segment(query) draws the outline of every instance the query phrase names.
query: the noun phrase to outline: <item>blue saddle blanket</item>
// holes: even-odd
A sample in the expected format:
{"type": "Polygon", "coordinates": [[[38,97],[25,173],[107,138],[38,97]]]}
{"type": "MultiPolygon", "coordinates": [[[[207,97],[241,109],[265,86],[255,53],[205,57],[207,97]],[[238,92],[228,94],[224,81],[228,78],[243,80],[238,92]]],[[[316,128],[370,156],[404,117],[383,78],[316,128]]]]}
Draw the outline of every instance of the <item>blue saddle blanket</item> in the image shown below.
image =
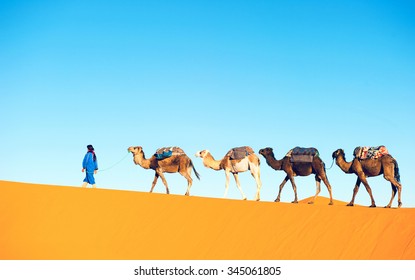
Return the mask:
{"type": "Polygon", "coordinates": [[[155,156],[157,160],[162,160],[166,158],[168,158],[174,155],[183,155],[184,153],[184,152],[181,148],[174,146],[176,147],[167,147],[159,148],[154,155],[155,156]]]}
{"type": "Polygon", "coordinates": [[[161,160],[172,156],[173,152],[171,151],[164,151],[161,153],[156,153],[155,156],[158,160],[161,160]]]}

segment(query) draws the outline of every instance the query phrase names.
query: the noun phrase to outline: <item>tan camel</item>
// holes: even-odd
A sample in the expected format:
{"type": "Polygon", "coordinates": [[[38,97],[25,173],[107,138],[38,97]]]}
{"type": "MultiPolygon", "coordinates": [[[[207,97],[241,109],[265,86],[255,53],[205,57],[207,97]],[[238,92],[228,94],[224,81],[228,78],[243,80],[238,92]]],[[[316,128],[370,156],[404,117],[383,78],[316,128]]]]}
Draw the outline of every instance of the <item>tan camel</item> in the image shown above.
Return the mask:
{"type": "Polygon", "coordinates": [[[225,192],[224,196],[226,198],[229,186],[229,181],[230,173],[232,173],[234,177],[237,186],[242,195],[243,200],[246,200],[247,198],[241,188],[238,173],[243,172],[250,170],[251,174],[255,179],[257,187],[257,190],[255,198],[256,202],[260,200],[260,191],[262,184],[260,178],[260,162],[259,158],[255,154],[251,147],[245,147],[249,150],[253,152],[246,156],[241,159],[231,159],[229,153],[233,150],[231,150],[224,156],[222,160],[215,160],[211,154],[208,150],[203,150],[196,153],[195,156],[202,158],[204,166],[212,169],[217,171],[220,170],[225,170],[226,179],[225,188],[225,192]]]}
{"type": "Polygon", "coordinates": [[[159,176],[162,180],[162,181],[166,188],[166,193],[169,194],[169,190],[167,182],[163,173],[165,172],[170,173],[174,173],[178,172],[187,179],[188,185],[185,195],[189,195],[192,184],[191,172],[192,168],[197,178],[200,179],[200,177],[193,164],[190,158],[184,153],[177,155],[174,154],[170,157],[160,160],[153,155],[150,159],[146,159],[143,150],[139,145],[134,147],[129,147],[128,151],[133,153],[133,160],[136,165],[139,165],[145,169],[151,169],[155,171],[155,175],[150,192],[152,192],[156,184],[159,176]]]}
{"type": "Polygon", "coordinates": [[[275,202],[279,202],[282,190],[287,181],[290,180],[293,188],[295,197],[292,203],[298,203],[297,188],[294,179],[295,176],[307,176],[311,174],[315,174],[316,188],[316,193],[312,200],[307,203],[313,204],[316,198],[321,190],[321,181],[322,179],[327,188],[330,196],[330,200],[329,205],[333,205],[332,190],[331,186],[328,180],[325,170],[325,165],[319,156],[314,156],[312,162],[291,162],[290,158],[287,156],[280,160],[276,160],[272,148],[268,147],[263,149],[258,152],[265,157],[267,164],[271,167],[276,170],[283,170],[287,174],[282,182],[279,187],[279,192],[275,202]]]}
{"type": "Polygon", "coordinates": [[[390,201],[386,208],[390,208],[397,191],[398,193],[398,207],[400,208],[402,204],[401,201],[401,193],[402,187],[400,183],[399,167],[396,160],[391,155],[385,155],[376,159],[368,159],[360,160],[356,157],[350,162],[346,162],[344,150],[339,149],[332,153],[333,159],[336,159],[336,163],[342,171],[348,174],[354,173],[358,176],[353,192],[352,200],[346,206],[353,206],[354,204],[355,197],[359,189],[360,183],[362,182],[370,196],[371,200],[371,204],[370,207],[376,207],[375,201],[372,194],[372,191],[368,183],[366,178],[377,176],[383,174],[385,179],[391,183],[392,191],[392,196],[390,201]]]}

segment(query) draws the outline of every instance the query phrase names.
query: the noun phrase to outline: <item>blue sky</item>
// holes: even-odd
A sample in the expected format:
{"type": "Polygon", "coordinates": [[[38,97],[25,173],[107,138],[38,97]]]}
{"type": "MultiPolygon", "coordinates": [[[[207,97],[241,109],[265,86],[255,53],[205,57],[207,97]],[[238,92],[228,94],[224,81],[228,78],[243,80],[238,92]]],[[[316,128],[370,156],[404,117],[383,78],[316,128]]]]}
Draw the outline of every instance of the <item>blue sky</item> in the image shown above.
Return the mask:
{"type": "MultiPolygon", "coordinates": [[[[343,148],[349,161],[355,146],[386,145],[399,164],[403,186],[403,207],[415,207],[414,175],[411,148],[415,140],[414,122],[415,58],[415,4],[410,1],[272,1],[3,1],[0,6],[0,119],[2,142],[0,149],[0,179],[6,180],[80,187],[82,182],[81,163],[88,144],[94,144],[101,169],[111,168],[95,176],[100,188],[149,192],[154,173],[134,165],[131,156],[112,166],[125,156],[129,146],[142,145],[148,158],[160,146],[181,146],[192,159],[201,177],[200,181],[195,180],[190,195],[222,198],[224,192],[225,174],[205,168],[194,155],[197,150],[208,149],[219,159],[232,147],[249,145],[256,151],[265,147],[273,147],[277,158],[282,158],[288,150],[296,146],[317,147],[328,168],[331,164],[331,153],[338,148],[343,148]]],[[[356,176],[345,174],[335,165],[327,173],[333,188],[334,199],[350,201],[356,176]]],[[[262,201],[273,201],[285,173],[272,170],[261,156],[262,201]]],[[[369,179],[377,204],[383,207],[390,200],[391,186],[381,177],[369,179]]],[[[314,177],[296,178],[300,200],[315,193],[314,177]]],[[[178,174],[167,174],[172,194],[185,194],[186,180],[178,174]]],[[[255,182],[247,172],[240,175],[243,190],[251,200],[255,194],[255,182]]],[[[369,197],[362,185],[355,203],[370,205],[369,197]]],[[[282,201],[289,202],[294,198],[289,182],[282,193],[282,201]]],[[[231,200],[241,198],[232,180],[228,196],[231,200]]],[[[160,181],[154,191],[164,193],[164,187],[160,181]]],[[[321,195],[329,196],[324,185],[321,195]]]]}

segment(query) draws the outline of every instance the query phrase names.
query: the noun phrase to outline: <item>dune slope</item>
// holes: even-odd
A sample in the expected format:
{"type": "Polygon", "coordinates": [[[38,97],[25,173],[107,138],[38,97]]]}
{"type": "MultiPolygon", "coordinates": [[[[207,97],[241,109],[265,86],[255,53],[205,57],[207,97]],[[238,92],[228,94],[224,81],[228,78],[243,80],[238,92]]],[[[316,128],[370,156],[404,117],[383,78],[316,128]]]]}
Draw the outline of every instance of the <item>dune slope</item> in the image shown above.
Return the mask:
{"type": "Polygon", "coordinates": [[[288,259],[314,259],[318,260],[365,259],[415,259],[415,208],[392,209],[357,207],[346,207],[342,201],[328,207],[326,198],[320,198],[315,205],[244,201],[135,192],[97,189],[83,189],[76,187],[51,186],[0,181],[0,259],[136,259],[217,259],[288,259]]]}

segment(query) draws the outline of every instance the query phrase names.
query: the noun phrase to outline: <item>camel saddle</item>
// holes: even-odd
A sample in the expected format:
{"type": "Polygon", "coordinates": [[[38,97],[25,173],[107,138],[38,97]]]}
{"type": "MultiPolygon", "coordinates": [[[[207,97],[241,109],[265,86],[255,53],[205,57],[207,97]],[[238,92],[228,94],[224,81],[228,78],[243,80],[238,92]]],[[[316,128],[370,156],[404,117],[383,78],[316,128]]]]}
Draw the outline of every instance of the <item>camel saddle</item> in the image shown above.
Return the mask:
{"type": "Polygon", "coordinates": [[[230,150],[228,152],[225,156],[225,157],[229,157],[232,160],[239,160],[244,158],[249,155],[254,153],[254,151],[251,147],[247,146],[243,146],[241,147],[237,147],[230,150]]]}
{"type": "Polygon", "coordinates": [[[381,145],[382,146],[372,147],[366,147],[368,146],[360,147],[360,146],[355,148],[354,153],[354,157],[360,159],[358,160],[371,159],[376,159],[389,154],[388,150],[385,146],[381,145]]]}
{"type": "Polygon", "coordinates": [[[318,150],[317,149],[312,147],[308,148],[298,147],[291,149],[285,156],[290,157],[290,161],[294,163],[297,162],[311,163],[313,160],[314,156],[318,156],[319,154],[318,150]]]}
{"type": "Polygon", "coordinates": [[[181,155],[185,154],[183,150],[180,148],[176,146],[172,147],[165,147],[157,149],[156,153],[153,155],[157,158],[155,159],[161,160],[170,157],[174,155],[181,155]]]}

